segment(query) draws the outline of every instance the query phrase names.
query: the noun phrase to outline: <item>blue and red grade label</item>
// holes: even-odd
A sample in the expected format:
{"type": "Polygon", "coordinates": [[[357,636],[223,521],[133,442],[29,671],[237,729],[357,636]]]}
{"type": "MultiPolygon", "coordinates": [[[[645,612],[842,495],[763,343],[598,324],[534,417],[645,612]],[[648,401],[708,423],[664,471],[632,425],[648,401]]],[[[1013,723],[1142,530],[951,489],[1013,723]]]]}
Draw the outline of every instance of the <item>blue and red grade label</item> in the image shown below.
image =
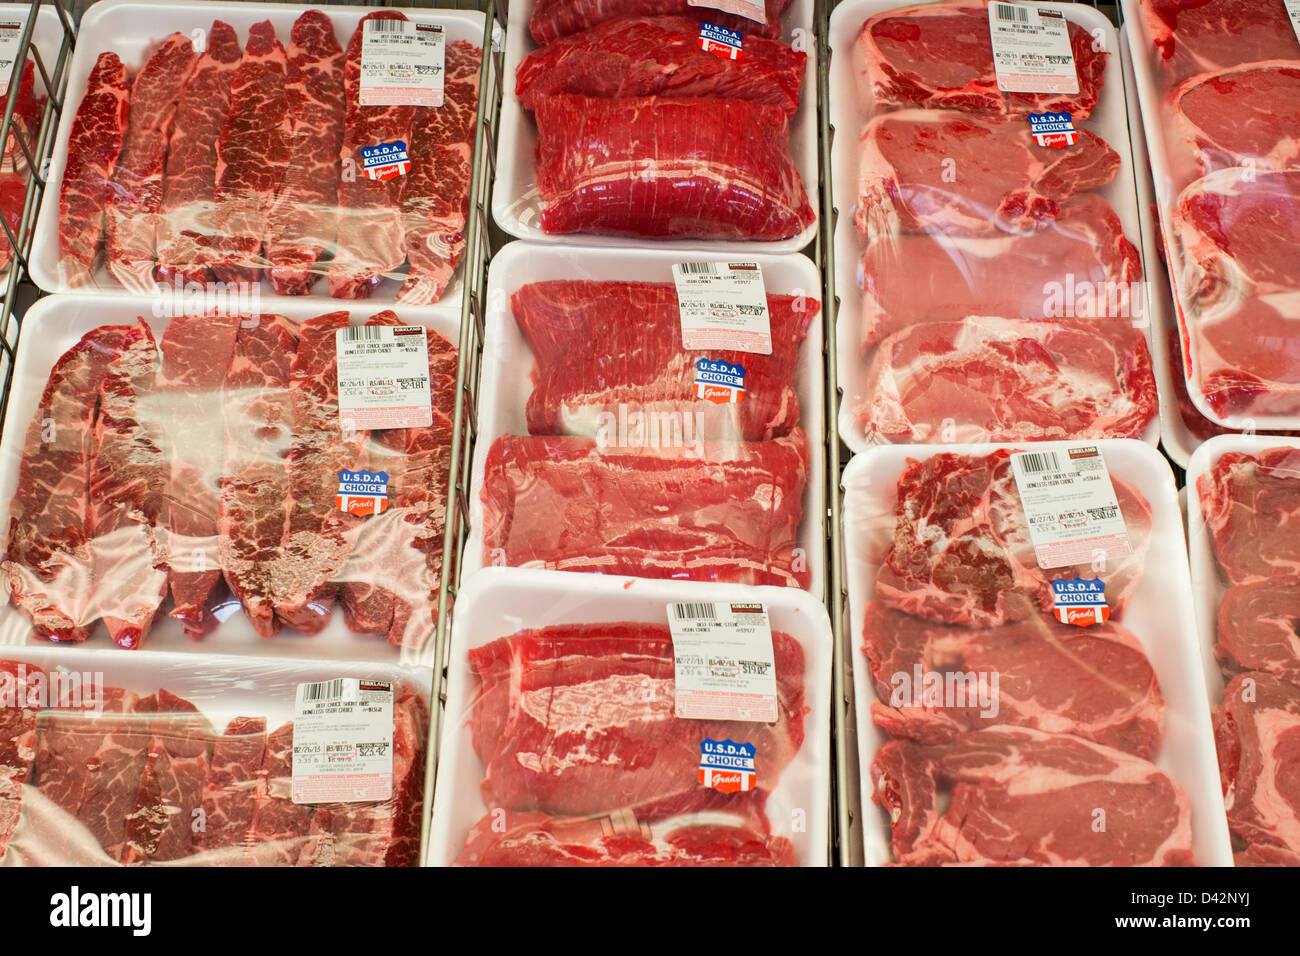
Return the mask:
{"type": "Polygon", "coordinates": [[[732,793],[750,791],[756,788],[757,782],[755,762],[757,748],[749,742],[738,743],[729,739],[719,741],[707,737],[700,743],[700,761],[698,771],[698,779],[702,786],[725,793],[732,793]]]}
{"type": "Polygon", "coordinates": [[[385,472],[371,472],[366,470],[340,471],[336,506],[343,512],[359,516],[382,514],[388,507],[388,485],[389,475],[385,472]]]}
{"type": "Polygon", "coordinates": [[[735,60],[740,57],[742,50],[743,38],[741,33],[704,21],[701,26],[699,38],[699,44],[702,49],[721,58],[735,60]]]}
{"type": "Polygon", "coordinates": [[[407,151],[407,144],[400,140],[362,147],[363,171],[367,178],[380,181],[392,179],[406,174],[410,170],[411,164],[407,151]]]}
{"type": "Polygon", "coordinates": [[[1051,581],[1054,601],[1054,614],[1062,623],[1085,627],[1106,622],[1110,616],[1110,609],[1106,600],[1104,583],[1099,579],[1068,578],[1051,581]]]}
{"type": "Polygon", "coordinates": [[[1061,148],[1075,145],[1079,139],[1079,135],[1072,121],[1072,115],[1068,112],[1051,112],[1039,114],[1028,114],[1031,135],[1037,144],[1044,147],[1061,148]]]}

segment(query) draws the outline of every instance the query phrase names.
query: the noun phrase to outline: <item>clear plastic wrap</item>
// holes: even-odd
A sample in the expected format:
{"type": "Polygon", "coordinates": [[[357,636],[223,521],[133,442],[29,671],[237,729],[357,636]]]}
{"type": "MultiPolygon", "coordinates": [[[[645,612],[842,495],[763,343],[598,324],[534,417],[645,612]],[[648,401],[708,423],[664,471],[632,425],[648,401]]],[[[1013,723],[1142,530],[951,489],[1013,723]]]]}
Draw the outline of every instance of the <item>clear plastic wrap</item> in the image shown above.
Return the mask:
{"type": "Polygon", "coordinates": [[[55,152],[55,174],[44,203],[32,274],[47,289],[183,294],[192,286],[264,287],[278,294],[367,298],[423,305],[460,292],[453,278],[463,251],[483,23],[481,13],[422,12],[414,19],[443,26],[443,105],[407,105],[362,105],[364,22],[409,19],[404,13],[343,7],[313,9],[203,3],[160,6],[125,0],[96,5],[88,29],[71,66],[69,100],[77,108],[64,111],[55,152]],[[401,162],[368,163],[373,149],[402,150],[401,162]]]}
{"type": "Polygon", "coordinates": [[[1211,692],[1224,800],[1237,865],[1300,865],[1300,794],[1296,783],[1300,762],[1293,744],[1300,736],[1300,642],[1296,639],[1295,621],[1300,615],[1300,543],[1288,530],[1288,522],[1300,509],[1300,440],[1271,436],[1220,435],[1200,446],[1192,456],[1187,475],[1190,555],[1199,618],[1202,655],[1211,692]]]}
{"type": "MultiPolygon", "coordinates": [[[[1153,449],[1139,441],[1096,441],[1107,469],[1132,553],[1121,557],[1097,555],[1087,565],[1041,568],[1009,459],[1016,446],[977,445],[876,448],[853,458],[845,472],[845,546],[863,808],[882,808],[864,827],[868,865],[1226,865],[1231,863],[1201,659],[1186,642],[1195,627],[1178,498],[1168,465],[1153,449]],[[1104,589],[1107,614],[1091,618],[1065,597],[1095,579],[1104,589]]],[[[1039,443],[1031,451],[1064,458],[1081,444],[1039,443]]]]}
{"type": "Polygon", "coordinates": [[[0,663],[0,863],[12,866],[418,866],[423,811],[429,689],[427,675],[401,669],[209,657],[197,668],[193,657],[168,654],[107,658],[92,651],[11,647],[0,663]],[[392,755],[390,797],[375,801],[309,804],[294,802],[295,695],[299,684],[333,681],[349,676],[391,685],[392,725],[383,735],[392,755]]]}
{"type": "MultiPolygon", "coordinates": [[[[526,17],[528,30],[537,44],[550,44],[572,34],[587,30],[611,19],[632,16],[692,16],[697,23],[705,20],[736,31],[755,34],[767,38],[779,38],[782,32],[781,17],[790,4],[790,0],[765,0],[766,19],[760,21],[747,16],[731,14],[713,6],[693,4],[686,0],[536,0],[526,17]]],[[[727,1],[720,0],[719,8],[727,1]]]]}
{"type": "Polygon", "coordinates": [[[840,212],[835,245],[842,306],[837,324],[839,377],[845,391],[839,419],[839,434],[855,452],[880,443],[1052,440],[1075,438],[1158,438],[1157,397],[1147,334],[1147,297],[1141,255],[1129,237],[1138,237],[1124,85],[1115,32],[1103,15],[1079,5],[1059,5],[1068,25],[1079,88],[1078,94],[1003,94],[997,88],[986,3],[942,2],[901,6],[882,0],[853,0],[835,7],[830,28],[833,183],[840,212]],[[1050,145],[1030,126],[1030,113],[1066,113],[1073,124],[1064,144],[1050,145]]]}
{"type": "Polygon", "coordinates": [[[34,307],[25,318],[31,340],[18,361],[1,456],[7,532],[5,643],[98,641],[102,620],[112,641],[130,649],[144,644],[291,655],[419,658],[427,648],[437,610],[456,368],[455,318],[362,309],[319,314],[307,303],[285,303],[288,314],[204,314],[145,319],[121,299],[51,298],[34,307]],[[335,336],[354,325],[368,328],[353,337],[375,336],[379,326],[420,326],[427,344],[431,426],[343,429],[340,414],[335,336]],[[361,471],[382,477],[369,496],[348,484],[361,471]]]}
{"type": "Polygon", "coordinates": [[[650,581],[629,582],[550,572],[488,569],[471,578],[461,596],[449,661],[450,682],[430,847],[429,865],[825,865],[829,778],[828,747],[830,636],[824,609],[806,595],[787,589],[755,589],[650,581]],[[668,624],[668,603],[730,600],[764,603],[771,625],[778,705],[775,723],[675,717],[674,647],[668,624]],[[706,785],[700,757],[707,741],[753,746],[755,778],[748,788],[732,791],[706,785]]]}

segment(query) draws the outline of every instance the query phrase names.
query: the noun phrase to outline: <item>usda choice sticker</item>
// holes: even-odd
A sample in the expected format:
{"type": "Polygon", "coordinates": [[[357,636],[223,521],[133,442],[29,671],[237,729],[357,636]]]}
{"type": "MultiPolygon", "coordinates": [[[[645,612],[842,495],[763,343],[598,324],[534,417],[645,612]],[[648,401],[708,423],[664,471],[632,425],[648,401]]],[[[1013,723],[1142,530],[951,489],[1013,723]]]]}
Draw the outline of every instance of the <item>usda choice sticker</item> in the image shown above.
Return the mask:
{"type": "Polygon", "coordinates": [[[391,799],[393,787],[393,722],[394,688],[391,682],[346,678],[297,685],[293,730],[293,751],[291,795],[293,803],[380,802],[391,799]]]}
{"type": "Polygon", "coordinates": [[[702,786],[725,793],[733,793],[754,790],[757,784],[755,761],[757,748],[749,742],[738,743],[729,739],[720,741],[707,738],[700,743],[700,761],[698,771],[698,779],[702,786]]]}
{"type": "Polygon", "coordinates": [[[779,718],[772,636],[766,608],[762,603],[726,602],[669,603],[667,609],[674,650],[674,714],[679,718],[773,723],[779,718]]]}
{"type": "Polygon", "coordinates": [[[1055,617],[1063,623],[1083,627],[1106,622],[1110,616],[1110,610],[1107,603],[1104,583],[1099,579],[1068,578],[1051,581],[1051,587],[1053,592],[1055,617]]]}
{"type": "Polygon", "coordinates": [[[745,370],[743,366],[725,361],[706,358],[699,358],[695,364],[695,385],[697,398],[709,401],[716,404],[731,404],[738,403],[744,395],[744,384],[745,370]]]}
{"type": "Polygon", "coordinates": [[[1031,135],[1037,144],[1044,147],[1063,148],[1074,145],[1078,142],[1078,133],[1072,122],[1072,114],[1068,112],[1051,112],[1040,114],[1028,114],[1031,135]]]}
{"type": "Polygon", "coordinates": [[[683,347],[687,350],[720,350],[772,354],[770,319],[761,267],[755,262],[687,262],[673,265],[673,272],[679,307],[683,347]]]}
{"type": "Polygon", "coordinates": [[[338,492],[336,496],[336,505],[339,510],[349,514],[364,516],[383,513],[388,508],[388,474],[382,471],[373,473],[366,470],[340,472],[338,492]]]}
{"type": "Polygon", "coordinates": [[[392,179],[406,174],[410,170],[411,164],[407,150],[407,143],[399,140],[371,146],[362,146],[363,172],[367,178],[382,181],[392,179]]]}
{"type": "Polygon", "coordinates": [[[706,22],[701,25],[699,40],[700,48],[723,59],[735,60],[739,58],[742,50],[743,37],[741,33],[724,28],[711,23],[706,22]]]}
{"type": "Polygon", "coordinates": [[[1111,481],[1100,451],[1094,444],[1011,454],[1011,464],[1038,564],[1044,569],[1073,566],[1129,556],[1133,553],[1111,481]]]}

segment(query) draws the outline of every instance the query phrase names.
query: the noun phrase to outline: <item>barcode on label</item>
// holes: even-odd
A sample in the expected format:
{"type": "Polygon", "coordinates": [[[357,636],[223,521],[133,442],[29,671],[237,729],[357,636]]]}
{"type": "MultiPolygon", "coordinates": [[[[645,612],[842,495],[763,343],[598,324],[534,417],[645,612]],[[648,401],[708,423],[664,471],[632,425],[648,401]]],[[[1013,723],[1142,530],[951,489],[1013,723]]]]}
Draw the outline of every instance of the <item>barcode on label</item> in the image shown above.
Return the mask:
{"type": "Polygon", "coordinates": [[[995,6],[997,19],[1007,22],[1013,22],[1028,23],[1029,19],[1029,13],[1028,8],[999,3],[995,6]]]}
{"type": "Polygon", "coordinates": [[[303,685],[302,690],[302,698],[304,702],[323,701],[341,699],[344,692],[344,679],[336,679],[334,680],[303,685]]]}
{"type": "Polygon", "coordinates": [[[681,272],[688,275],[719,275],[717,264],[709,262],[689,262],[680,264],[681,272]]]}
{"type": "Polygon", "coordinates": [[[347,341],[377,340],[382,337],[382,329],[386,327],[377,325],[371,326],[363,325],[361,326],[349,326],[344,332],[343,338],[347,341]]]}
{"type": "Polygon", "coordinates": [[[681,620],[718,620],[715,607],[708,603],[679,603],[673,605],[676,619],[681,620]]]}
{"type": "Polygon", "coordinates": [[[367,20],[365,23],[367,34],[400,33],[404,32],[409,21],[389,18],[391,19],[381,19],[367,20]]]}
{"type": "Polygon", "coordinates": [[[1060,471],[1061,467],[1057,453],[1053,452],[1041,452],[1037,453],[1026,453],[1020,458],[1022,469],[1027,473],[1038,473],[1060,471]]]}

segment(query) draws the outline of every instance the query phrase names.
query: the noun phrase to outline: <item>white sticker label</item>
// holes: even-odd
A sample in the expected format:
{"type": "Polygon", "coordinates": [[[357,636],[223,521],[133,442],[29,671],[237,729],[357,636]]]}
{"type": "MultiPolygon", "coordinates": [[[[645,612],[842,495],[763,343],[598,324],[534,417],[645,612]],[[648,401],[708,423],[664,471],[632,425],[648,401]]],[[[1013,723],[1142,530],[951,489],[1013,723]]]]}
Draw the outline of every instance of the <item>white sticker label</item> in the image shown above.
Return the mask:
{"type": "Polygon", "coordinates": [[[688,6],[714,9],[762,23],[767,21],[765,0],[687,0],[688,6]]]}
{"type": "Polygon", "coordinates": [[[773,723],[778,717],[774,653],[769,621],[764,604],[737,602],[670,603],[667,609],[675,656],[675,717],[693,719],[730,720],[773,723]]]}
{"type": "Polygon", "coordinates": [[[383,681],[344,678],[297,685],[293,734],[293,769],[291,797],[294,803],[377,802],[391,799],[393,787],[393,684],[383,681]]]}
{"type": "Polygon", "coordinates": [[[1300,41],[1300,0],[1285,0],[1286,8],[1291,20],[1292,27],[1297,36],[1297,40],[1300,41]]]}
{"type": "Polygon", "coordinates": [[[426,107],[441,107],[444,101],[445,37],[442,25],[395,19],[373,19],[364,22],[359,97],[360,106],[412,105],[426,107]]]}
{"type": "Polygon", "coordinates": [[[673,265],[673,271],[680,312],[683,347],[688,350],[732,350],[771,355],[772,349],[770,319],[761,268],[756,262],[688,262],[673,265]]]}
{"type": "Polygon", "coordinates": [[[25,19],[6,18],[0,20],[0,96],[7,94],[12,70],[17,58],[25,19]]]}
{"type": "Polygon", "coordinates": [[[1095,444],[1044,451],[1015,453],[1011,457],[1012,468],[1039,566],[1044,569],[1093,564],[1101,559],[1123,558],[1133,553],[1115,493],[1102,456],[1095,444]]]}
{"type": "Polygon", "coordinates": [[[1074,94],[1079,92],[1078,78],[1069,37],[1067,21],[1059,10],[1050,7],[1028,6],[1003,2],[992,2],[988,7],[991,38],[998,88],[1004,92],[1074,94]]]}
{"type": "Polygon", "coordinates": [[[336,346],[340,425],[343,430],[370,430],[396,428],[429,427],[432,423],[432,405],[428,369],[428,351],[426,329],[422,326],[381,326],[369,325],[336,330],[336,346]]]}

